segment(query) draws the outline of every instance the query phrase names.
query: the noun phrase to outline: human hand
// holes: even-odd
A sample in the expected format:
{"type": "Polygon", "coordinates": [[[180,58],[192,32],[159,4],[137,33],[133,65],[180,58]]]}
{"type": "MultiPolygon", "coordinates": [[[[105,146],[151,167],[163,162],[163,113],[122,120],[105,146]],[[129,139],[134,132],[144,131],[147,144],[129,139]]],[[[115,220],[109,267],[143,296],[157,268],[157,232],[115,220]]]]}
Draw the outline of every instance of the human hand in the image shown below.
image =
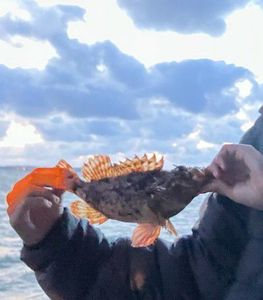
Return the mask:
{"type": "Polygon", "coordinates": [[[241,144],[226,144],[221,149],[212,162],[205,170],[205,172],[212,174],[214,178],[204,187],[203,192],[209,192],[207,191],[217,192],[228,197],[236,202],[240,203],[253,208],[263,210],[263,155],[252,146],[241,144]]]}
{"type": "Polygon", "coordinates": [[[57,168],[40,168],[34,170],[15,184],[13,188],[7,195],[7,203],[8,205],[7,212],[9,216],[10,223],[26,245],[34,245],[41,241],[46,235],[63,212],[61,197],[66,185],[65,179],[71,179],[72,175],[68,170],[57,168]]]}

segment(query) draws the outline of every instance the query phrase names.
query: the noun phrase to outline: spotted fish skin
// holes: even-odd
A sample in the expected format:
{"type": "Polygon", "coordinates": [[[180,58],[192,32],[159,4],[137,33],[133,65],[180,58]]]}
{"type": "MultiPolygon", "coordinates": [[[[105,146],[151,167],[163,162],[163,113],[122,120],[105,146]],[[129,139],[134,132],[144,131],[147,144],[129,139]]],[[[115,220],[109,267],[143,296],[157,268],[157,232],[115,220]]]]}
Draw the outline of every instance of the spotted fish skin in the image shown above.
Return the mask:
{"type": "Polygon", "coordinates": [[[161,171],[164,162],[163,157],[158,160],[155,154],[150,158],[146,154],[141,157],[136,156],[132,159],[128,159],[117,164],[113,164],[109,156],[105,155],[97,155],[87,160],[82,169],[82,175],[85,180],[81,180],[71,167],[66,161],[62,160],[56,166],[60,168],[65,168],[69,170],[71,174],[71,179],[62,181],[68,183],[65,189],[74,193],[82,199],[72,202],[70,206],[71,211],[76,217],[88,219],[91,224],[101,224],[105,222],[109,219],[113,219],[125,222],[133,222],[138,224],[132,233],[131,244],[134,247],[142,247],[151,245],[156,241],[160,233],[161,228],[164,227],[170,234],[177,235],[177,231],[169,219],[172,216],[176,215],[200,193],[204,185],[210,180],[209,175],[203,169],[180,166],[171,171],[161,171]]]}
{"type": "Polygon", "coordinates": [[[129,174],[115,177],[106,178],[99,180],[88,182],[80,180],[79,179],[73,190],[76,195],[109,218],[126,222],[147,223],[151,223],[163,225],[164,220],[176,215],[190,203],[194,197],[200,193],[202,188],[211,178],[205,175],[200,168],[188,168],[180,165],[171,171],[159,171],[133,172],[129,174]]]}

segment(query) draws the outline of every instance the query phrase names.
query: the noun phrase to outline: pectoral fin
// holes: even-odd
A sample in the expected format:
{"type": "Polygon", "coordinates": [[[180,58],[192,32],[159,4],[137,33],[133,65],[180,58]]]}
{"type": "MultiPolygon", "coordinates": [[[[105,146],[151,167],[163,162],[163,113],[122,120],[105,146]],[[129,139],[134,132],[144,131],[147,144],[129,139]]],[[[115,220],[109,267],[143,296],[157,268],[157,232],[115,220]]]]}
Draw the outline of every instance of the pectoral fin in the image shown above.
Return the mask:
{"type": "Polygon", "coordinates": [[[158,237],[160,233],[161,227],[160,225],[155,225],[146,223],[144,224],[139,224],[135,229],[133,233],[132,240],[132,246],[135,247],[145,247],[150,245],[153,244],[158,237]]]}
{"type": "Polygon", "coordinates": [[[90,224],[101,224],[107,221],[108,219],[107,217],[98,211],[96,210],[85,202],[81,200],[77,200],[77,201],[72,202],[70,206],[71,212],[76,216],[82,218],[86,218],[89,220],[90,224]]]}

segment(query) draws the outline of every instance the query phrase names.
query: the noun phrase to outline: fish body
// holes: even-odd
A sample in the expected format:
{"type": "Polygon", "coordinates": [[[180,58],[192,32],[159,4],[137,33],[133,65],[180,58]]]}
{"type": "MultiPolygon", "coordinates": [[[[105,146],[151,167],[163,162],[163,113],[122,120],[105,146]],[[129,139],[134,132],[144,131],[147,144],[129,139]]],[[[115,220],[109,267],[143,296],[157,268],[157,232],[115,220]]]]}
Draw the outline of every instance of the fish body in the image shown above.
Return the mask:
{"type": "Polygon", "coordinates": [[[202,187],[201,183],[193,179],[194,173],[202,171],[192,168],[187,168],[183,166],[179,166],[171,171],[159,171],[133,172],[129,174],[115,177],[105,178],[97,181],[85,182],[80,180],[74,189],[74,193],[89,204],[95,209],[99,211],[109,218],[125,222],[148,223],[153,223],[163,225],[165,220],[177,214],[189,204],[194,197],[198,195],[202,187]]]}
{"type": "MultiPolygon", "coordinates": [[[[75,216],[89,219],[90,223],[95,224],[100,224],[110,219],[126,222],[133,222],[139,224],[132,237],[132,245],[136,247],[147,246],[153,243],[159,235],[161,227],[165,227],[171,234],[176,234],[176,231],[169,219],[184,209],[201,190],[210,178],[202,169],[179,166],[170,171],[162,171],[163,159],[157,161],[155,156],[149,159],[146,155],[140,158],[136,157],[132,160],[126,160],[124,163],[112,165],[108,156],[96,156],[85,163],[82,172],[85,181],[81,179],[76,175],[69,190],[76,194],[83,201],[76,201],[72,203],[71,210],[75,216]]],[[[71,167],[64,161],[59,161],[58,167],[71,169],[71,167]]]]}

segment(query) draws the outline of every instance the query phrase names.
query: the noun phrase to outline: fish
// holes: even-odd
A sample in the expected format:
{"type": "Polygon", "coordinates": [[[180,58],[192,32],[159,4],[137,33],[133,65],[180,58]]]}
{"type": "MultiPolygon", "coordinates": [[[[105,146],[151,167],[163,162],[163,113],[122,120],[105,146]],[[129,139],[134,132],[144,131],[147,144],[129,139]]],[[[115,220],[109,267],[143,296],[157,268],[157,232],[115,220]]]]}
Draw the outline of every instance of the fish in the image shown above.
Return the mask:
{"type": "Polygon", "coordinates": [[[102,224],[110,219],[125,222],[137,223],[137,227],[135,228],[131,239],[133,247],[144,247],[152,245],[157,239],[163,226],[170,234],[176,236],[177,232],[170,219],[181,211],[201,192],[203,187],[211,180],[211,174],[206,174],[205,169],[194,167],[188,167],[180,165],[170,171],[162,170],[164,162],[164,158],[157,159],[156,154],[149,158],[146,154],[141,157],[136,156],[132,159],[127,159],[119,163],[113,163],[108,155],[97,155],[88,159],[84,164],[82,170],[83,180],[78,176],[69,163],[64,160],[60,160],[56,167],[66,169],[73,174],[72,179],[65,189],[77,195],[80,199],[71,203],[70,210],[76,217],[88,219],[90,224],[102,224]]]}

